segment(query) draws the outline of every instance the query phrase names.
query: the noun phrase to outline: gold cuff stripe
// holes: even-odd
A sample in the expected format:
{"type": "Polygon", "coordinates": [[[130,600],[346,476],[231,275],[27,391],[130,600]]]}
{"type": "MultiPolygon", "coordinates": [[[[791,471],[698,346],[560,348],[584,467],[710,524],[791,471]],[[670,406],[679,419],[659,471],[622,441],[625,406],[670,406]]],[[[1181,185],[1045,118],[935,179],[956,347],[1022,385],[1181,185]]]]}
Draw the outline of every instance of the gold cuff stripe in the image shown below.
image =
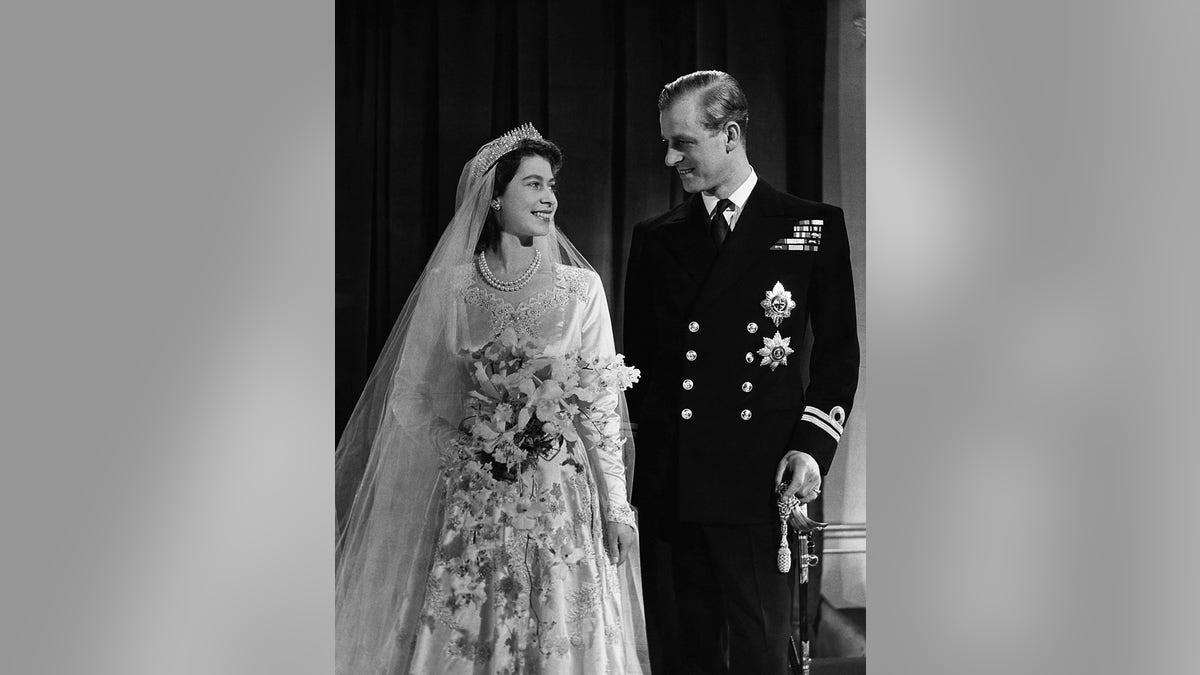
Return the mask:
{"type": "MultiPolygon", "coordinates": [[[[838,435],[845,431],[840,422],[819,408],[808,406],[804,406],[804,413],[811,414],[838,431],[838,435]]],[[[840,411],[842,406],[834,406],[833,410],[828,412],[840,411]]]]}
{"type": "Polygon", "coordinates": [[[840,433],[818,418],[810,414],[806,413],[802,415],[801,420],[809,422],[822,429],[828,433],[836,442],[840,442],[840,433]]]}

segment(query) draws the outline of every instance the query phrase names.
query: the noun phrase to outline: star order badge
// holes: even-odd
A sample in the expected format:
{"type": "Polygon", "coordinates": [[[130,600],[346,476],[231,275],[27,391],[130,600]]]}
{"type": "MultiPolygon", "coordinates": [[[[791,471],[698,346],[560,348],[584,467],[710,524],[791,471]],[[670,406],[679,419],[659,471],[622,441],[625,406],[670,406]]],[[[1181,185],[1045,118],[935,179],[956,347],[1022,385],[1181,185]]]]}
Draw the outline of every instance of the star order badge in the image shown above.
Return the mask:
{"type": "Polygon", "coordinates": [[[769,366],[773,373],[779,365],[787,365],[787,356],[795,352],[790,347],[790,337],[784,337],[777,331],[773,337],[769,338],[763,338],[764,346],[756,352],[763,357],[759,365],[762,366],[769,366]]]}
{"type": "Polygon", "coordinates": [[[760,302],[766,316],[772,320],[777,328],[783,319],[790,317],[792,310],[796,307],[796,303],[792,299],[792,293],[786,290],[782,284],[777,281],[772,289],[765,292],[765,299],[760,302]]]}

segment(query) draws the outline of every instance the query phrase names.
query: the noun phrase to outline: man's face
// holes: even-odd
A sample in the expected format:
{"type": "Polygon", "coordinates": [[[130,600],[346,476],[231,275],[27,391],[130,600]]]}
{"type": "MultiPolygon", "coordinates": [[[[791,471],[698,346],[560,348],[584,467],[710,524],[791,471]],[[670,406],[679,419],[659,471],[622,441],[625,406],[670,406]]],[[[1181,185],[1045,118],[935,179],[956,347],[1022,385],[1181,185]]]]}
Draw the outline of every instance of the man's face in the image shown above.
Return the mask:
{"type": "Polygon", "coordinates": [[[719,186],[730,181],[734,166],[732,155],[726,151],[726,134],[722,131],[711,131],[703,127],[698,96],[694,93],[676,101],[660,113],[660,131],[667,148],[664,163],[678,172],[684,190],[689,193],[704,192],[712,193],[719,186]]]}

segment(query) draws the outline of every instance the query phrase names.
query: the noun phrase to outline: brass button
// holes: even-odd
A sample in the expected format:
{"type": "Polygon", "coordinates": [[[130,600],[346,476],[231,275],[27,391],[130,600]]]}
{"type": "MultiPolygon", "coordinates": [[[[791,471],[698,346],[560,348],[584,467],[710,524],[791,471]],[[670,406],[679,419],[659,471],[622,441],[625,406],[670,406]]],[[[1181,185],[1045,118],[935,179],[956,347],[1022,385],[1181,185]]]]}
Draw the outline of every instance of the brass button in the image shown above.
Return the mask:
{"type": "Polygon", "coordinates": [[[745,356],[745,361],[749,364],[753,363],[754,361],[754,356],[752,352],[747,352],[745,356]]]}
{"type": "Polygon", "coordinates": [[[740,415],[742,420],[747,421],[751,419],[752,415],[751,411],[745,408],[740,415]]]}
{"type": "Polygon", "coordinates": [[[697,357],[697,352],[694,350],[688,350],[685,355],[686,359],[690,361],[695,361],[697,357]]]}
{"type": "Polygon", "coordinates": [[[688,324],[688,330],[693,333],[697,333],[700,327],[697,321],[693,321],[688,324]]]}
{"type": "Polygon", "coordinates": [[[753,334],[757,332],[758,328],[758,324],[752,322],[747,325],[746,329],[749,333],[753,334]]]}
{"type": "Polygon", "coordinates": [[[690,390],[693,388],[694,384],[693,380],[689,379],[684,379],[682,383],[683,390],[690,390]]]}
{"type": "Polygon", "coordinates": [[[747,393],[751,392],[753,388],[753,384],[748,381],[741,384],[741,388],[743,392],[747,393]]]}
{"type": "Polygon", "coordinates": [[[692,415],[692,410],[686,408],[681,411],[681,417],[685,420],[691,419],[692,415]]]}

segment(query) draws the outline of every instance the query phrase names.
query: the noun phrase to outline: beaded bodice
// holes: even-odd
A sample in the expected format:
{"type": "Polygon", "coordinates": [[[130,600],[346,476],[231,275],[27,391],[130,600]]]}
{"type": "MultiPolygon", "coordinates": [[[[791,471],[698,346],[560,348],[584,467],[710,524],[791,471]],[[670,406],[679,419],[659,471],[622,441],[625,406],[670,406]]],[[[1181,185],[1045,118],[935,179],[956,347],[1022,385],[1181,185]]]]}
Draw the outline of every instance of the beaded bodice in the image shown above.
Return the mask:
{"type": "Polygon", "coordinates": [[[458,287],[469,335],[459,335],[460,346],[472,349],[479,347],[506,329],[513,328],[519,336],[533,337],[546,342],[551,350],[557,352],[579,349],[590,302],[595,301],[600,279],[593,272],[580,268],[556,264],[540,271],[523,287],[512,292],[498,291],[485,283],[474,265],[462,267],[459,273],[458,287]]]}

